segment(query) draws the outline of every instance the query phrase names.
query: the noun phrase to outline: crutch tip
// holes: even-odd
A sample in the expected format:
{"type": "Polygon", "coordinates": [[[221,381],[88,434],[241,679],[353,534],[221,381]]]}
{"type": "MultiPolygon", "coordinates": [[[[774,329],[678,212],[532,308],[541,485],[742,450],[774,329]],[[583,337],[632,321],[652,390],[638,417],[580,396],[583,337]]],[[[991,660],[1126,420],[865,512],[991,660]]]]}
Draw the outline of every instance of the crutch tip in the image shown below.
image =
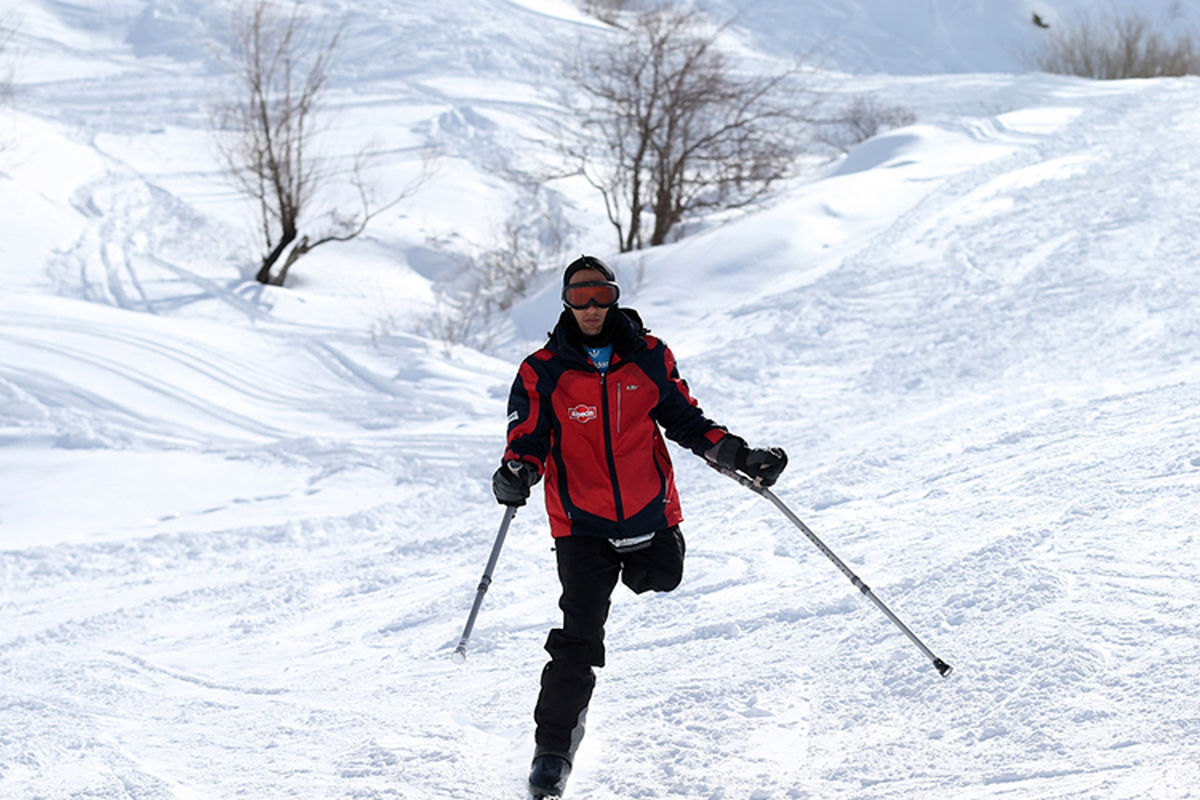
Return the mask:
{"type": "Polygon", "coordinates": [[[948,664],[939,658],[934,658],[933,664],[942,677],[947,677],[952,672],[953,668],[948,664]]]}

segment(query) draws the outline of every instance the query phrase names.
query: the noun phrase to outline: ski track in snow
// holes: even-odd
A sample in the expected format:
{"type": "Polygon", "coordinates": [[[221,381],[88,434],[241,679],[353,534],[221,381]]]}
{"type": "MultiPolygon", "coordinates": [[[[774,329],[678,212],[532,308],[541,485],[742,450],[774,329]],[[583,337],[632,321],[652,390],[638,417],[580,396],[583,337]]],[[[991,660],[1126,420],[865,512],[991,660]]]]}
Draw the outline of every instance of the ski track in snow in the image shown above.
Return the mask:
{"type": "MultiPolygon", "coordinates": [[[[730,279],[697,292],[705,319],[658,307],[649,323],[682,353],[681,368],[707,412],[756,444],[784,444],[792,461],[777,492],[955,672],[946,681],[773,507],[675,449],[689,551],[684,584],[669,596],[637,597],[618,587],[610,618],[608,652],[568,796],[581,800],[843,798],[1183,798],[1200,796],[1198,489],[1200,485],[1200,332],[1193,176],[1199,171],[1194,80],[1112,85],[1013,77],[986,91],[1014,98],[1011,113],[942,117],[941,129],[993,154],[965,168],[881,139],[852,156],[868,175],[908,169],[909,205],[858,223],[849,238],[765,288],[730,279]]],[[[302,324],[286,293],[263,292],[195,254],[226,230],[179,194],[180,175],[148,175],[89,138],[101,169],[68,194],[81,226],[40,264],[39,289],[0,290],[0,476],[8,486],[0,512],[0,795],[17,798],[504,798],[523,792],[544,635],[557,619],[553,558],[540,497],[518,513],[462,668],[449,663],[500,517],[486,483],[502,447],[504,396],[516,364],[402,334],[377,339],[350,325],[302,324]],[[67,512],[86,492],[53,476],[103,473],[143,458],[142,481],[93,502],[98,516],[80,523],[67,512]],[[200,463],[237,477],[163,500],[200,463]],[[117,514],[130,505],[155,511],[149,520],[117,514]]],[[[39,87],[61,121],[95,132],[118,126],[93,114],[99,84],[127,109],[167,97],[155,76],[126,90],[114,77],[39,87]]],[[[542,62],[503,50],[503,33],[454,45],[440,38],[427,57],[458,56],[479,72],[542,62]]],[[[382,76],[433,103],[462,100],[415,66],[382,76]]],[[[657,302],[656,288],[692,274],[668,255],[631,304],[657,302]]],[[[454,107],[439,125],[465,124],[459,149],[487,125],[454,107]]],[[[752,219],[703,235],[734,243],[752,219]]],[[[176,97],[160,113],[179,125],[191,107],[176,97]]],[[[506,164],[504,147],[482,147],[480,165],[506,164]]]]}

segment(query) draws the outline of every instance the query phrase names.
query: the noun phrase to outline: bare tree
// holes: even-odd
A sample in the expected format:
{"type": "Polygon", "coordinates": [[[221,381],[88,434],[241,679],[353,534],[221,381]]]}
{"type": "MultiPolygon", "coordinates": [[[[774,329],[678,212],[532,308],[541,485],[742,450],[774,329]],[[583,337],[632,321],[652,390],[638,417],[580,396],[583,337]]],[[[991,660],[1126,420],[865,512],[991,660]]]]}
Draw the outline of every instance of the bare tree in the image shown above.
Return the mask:
{"type": "Polygon", "coordinates": [[[415,185],[384,205],[375,202],[364,175],[368,151],[360,150],[340,177],[314,150],[321,109],[341,31],[322,34],[303,12],[299,2],[286,11],[271,0],[254,0],[234,11],[229,44],[237,84],[231,100],[214,106],[212,118],[218,153],[238,188],[257,205],[265,250],[255,279],[263,283],[283,286],[290,268],[305,254],[325,243],[350,240],[362,234],[371,219],[399,202],[415,185]],[[349,184],[340,188],[357,195],[357,203],[345,211],[334,202],[314,209],[314,200],[335,178],[349,184]],[[301,233],[306,224],[313,232],[301,233]]]}
{"type": "Polygon", "coordinates": [[[675,225],[706,210],[734,208],[754,202],[790,173],[805,140],[799,132],[806,110],[785,94],[795,69],[771,76],[739,75],[717,42],[722,30],[709,25],[700,11],[666,4],[638,15],[630,28],[596,51],[586,52],[572,64],[568,72],[582,100],[576,116],[582,135],[566,149],[581,173],[602,194],[608,218],[616,230],[621,253],[663,243],[675,225]],[[647,232],[642,219],[647,213],[652,218],[647,232]]]}

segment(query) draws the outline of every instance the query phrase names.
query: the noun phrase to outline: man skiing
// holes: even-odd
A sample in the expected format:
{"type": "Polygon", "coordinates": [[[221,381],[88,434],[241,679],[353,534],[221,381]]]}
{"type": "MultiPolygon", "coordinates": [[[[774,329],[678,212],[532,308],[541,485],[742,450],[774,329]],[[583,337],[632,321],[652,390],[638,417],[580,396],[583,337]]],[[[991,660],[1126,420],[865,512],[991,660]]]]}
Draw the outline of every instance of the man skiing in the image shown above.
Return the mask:
{"type": "Polygon", "coordinates": [[[704,416],[678,371],[672,353],[662,341],[649,335],[636,311],[618,306],[620,292],[613,272],[601,259],[584,255],[567,266],[563,278],[563,311],[546,345],[523,361],[510,393],[508,407],[508,443],[502,464],[493,477],[493,492],[502,505],[523,506],[533,485],[545,476],[545,497],[561,586],[562,627],[550,631],[545,646],[551,658],[541,673],[541,689],[535,709],[535,751],[528,787],[533,798],[560,798],[584,729],[584,721],[595,683],[594,668],[605,664],[604,631],[612,592],[619,578],[635,593],[673,590],[682,578],[685,543],[678,526],[683,517],[663,436],[725,468],[740,471],[765,486],[773,485],[787,464],[786,454],[778,448],[756,449],[704,416]]]}

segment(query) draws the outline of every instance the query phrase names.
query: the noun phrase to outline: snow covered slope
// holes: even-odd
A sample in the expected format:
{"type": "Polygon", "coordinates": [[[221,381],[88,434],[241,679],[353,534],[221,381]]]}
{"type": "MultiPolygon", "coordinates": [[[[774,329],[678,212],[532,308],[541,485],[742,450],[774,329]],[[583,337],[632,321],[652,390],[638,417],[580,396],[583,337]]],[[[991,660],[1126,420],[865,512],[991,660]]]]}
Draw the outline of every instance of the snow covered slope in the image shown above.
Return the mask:
{"type": "MultiPolygon", "coordinates": [[[[243,280],[238,205],[207,161],[202,107],[212,85],[205,54],[181,46],[221,11],[197,2],[29,5],[16,144],[0,186],[0,797],[24,798],[498,798],[522,796],[543,638],[557,617],[553,559],[540,498],[518,513],[463,667],[449,661],[501,516],[487,485],[503,444],[504,399],[519,356],[537,346],[557,307],[552,285],[516,308],[504,339],[487,355],[421,337],[413,322],[452,263],[432,245],[483,240],[517,194],[488,168],[516,163],[526,113],[556,114],[549,50],[597,27],[559,0],[382,4],[376,27],[361,15],[351,37],[357,65],[340,87],[345,131],[375,124],[398,142],[391,172],[399,183],[427,137],[447,146],[440,181],[360,243],[301,262],[294,289],[264,289],[243,280]]],[[[1200,722],[1194,690],[1200,667],[1200,444],[1200,272],[1196,224],[1200,80],[1094,84],[1042,75],[880,75],[853,83],[916,109],[921,123],[869,141],[754,214],[661,249],[614,260],[630,303],[671,346],[705,411],[754,443],[784,445],[792,462],[776,491],[956,672],[946,681],[772,506],[675,449],[690,554],[683,585],[668,596],[615,596],[608,652],[570,792],[574,798],[1164,798],[1200,797],[1200,722]]],[[[602,242],[596,211],[567,205],[565,213],[602,242]]],[[[885,4],[812,4],[853,16],[885,4]]]]}

